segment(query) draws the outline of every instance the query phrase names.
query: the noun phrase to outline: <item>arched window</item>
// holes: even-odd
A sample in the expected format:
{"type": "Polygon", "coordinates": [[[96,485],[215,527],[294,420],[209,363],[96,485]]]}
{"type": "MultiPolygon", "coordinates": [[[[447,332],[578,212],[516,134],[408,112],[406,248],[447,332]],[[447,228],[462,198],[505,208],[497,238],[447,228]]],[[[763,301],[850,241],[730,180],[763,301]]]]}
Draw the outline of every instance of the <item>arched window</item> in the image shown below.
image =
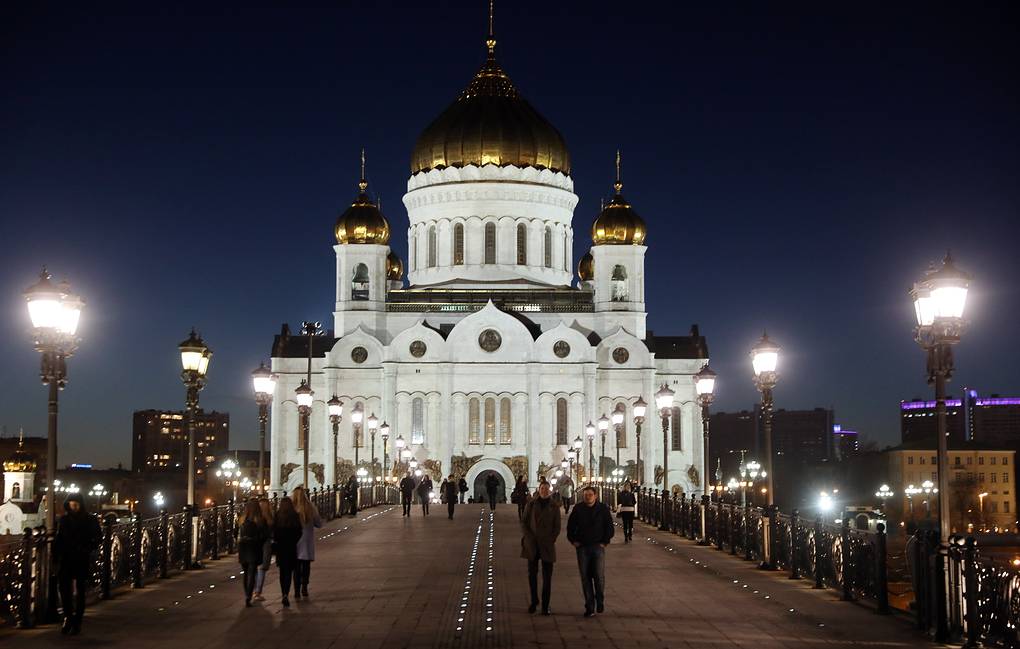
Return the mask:
{"type": "Polygon", "coordinates": [[[484,444],[496,444],[495,418],[495,398],[487,398],[484,403],[484,444]]]}
{"type": "Polygon", "coordinates": [[[357,301],[364,301],[369,299],[369,288],[370,284],[368,267],[364,263],[360,263],[355,266],[352,282],[352,288],[351,299],[357,301]]]}
{"type": "Polygon", "coordinates": [[[411,443],[420,445],[425,443],[424,426],[424,408],[423,399],[419,397],[412,400],[411,443]]]}
{"type": "Polygon", "coordinates": [[[453,234],[453,265],[464,265],[464,225],[460,223],[454,225],[453,234]]]}
{"type": "Polygon", "coordinates": [[[410,249],[411,261],[411,268],[416,271],[418,270],[418,261],[417,238],[417,233],[416,231],[411,234],[410,249]]]}
{"type": "Polygon", "coordinates": [[[544,232],[544,265],[547,269],[552,267],[552,231],[550,227],[546,225],[544,232]]]}
{"type": "Polygon", "coordinates": [[[566,398],[559,398],[556,403],[556,445],[568,445],[568,406],[566,398]]]}
{"type": "Polygon", "coordinates": [[[485,224],[484,229],[484,264],[496,264],[496,227],[495,223],[490,222],[485,224]]]}
{"type": "Polygon", "coordinates": [[[675,406],[672,408],[671,427],[671,451],[682,451],[681,407],[675,406]]]}
{"type": "Polygon", "coordinates": [[[437,263],[436,255],[437,257],[437,244],[436,229],[434,225],[430,225],[428,230],[427,247],[427,264],[429,268],[435,268],[437,263]]]}
{"type": "MultiPolygon", "coordinates": [[[[362,425],[354,426],[352,424],[352,434],[353,446],[359,448],[363,447],[363,436],[364,434],[363,429],[365,424],[363,419],[362,425]]],[[[357,402],[352,410],[357,409],[364,411],[364,405],[361,401],[357,402]]]]}
{"type": "Polygon", "coordinates": [[[516,263],[519,265],[527,265],[527,228],[525,224],[522,223],[517,225],[516,236],[516,263]]]}
{"type": "Polygon", "coordinates": [[[476,397],[469,400],[469,413],[468,444],[480,444],[480,414],[479,401],[476,397]]]}
{"type": "Polygon", "coordinates": [[[627,275],[626,270],[623,265],[615,265],[612,272],[611,281],[611,289],[612,287],[611,298],[612,301],[626,301],[628,298],[627,275]]]}
{"type": "Polygon", "coordinates": [[[570,267],[570,263],[571,257],[570,253],[568,249],[568,238],[566,232],[564,232],[562,243],[563,243],[563,270],[569,273],[570,267]]]}
{"type": "Polygon", "coordinates": [[[627,408],[625,403],[621,402],[616,407],[624,412],[624,416],[617,439],[617,444],[619,448],[628,448],[627,431],[627,408]]]}
{"type": "Polygon", "coordinates": [[[500,444],[510,444],[512,437],[511,406],[511,399],[504,397],[500,403],[500,421],[499,426],[500,440],[500,444]]]}
{"type": "Polygon", "coordinates": [[[14,500],[21,500],[21,487],[19,482],[15,482],[12,484],[11,499],[14,500]]]}

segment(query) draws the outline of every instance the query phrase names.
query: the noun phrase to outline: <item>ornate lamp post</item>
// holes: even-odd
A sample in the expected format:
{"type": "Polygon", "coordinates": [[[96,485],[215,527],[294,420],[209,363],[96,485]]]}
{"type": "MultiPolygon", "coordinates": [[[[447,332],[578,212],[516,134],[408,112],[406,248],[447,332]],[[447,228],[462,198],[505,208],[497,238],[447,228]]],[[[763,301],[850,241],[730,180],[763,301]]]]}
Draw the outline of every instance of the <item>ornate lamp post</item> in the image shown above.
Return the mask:
{"type": "Polygon", "coordinates": [[[258,477],[257,489],[260,493],[265,491],[264,468],[265,441],[268,418],[268,409],[272,399],[276,381],[276,376],[261,362],[259,368],[252,372],[253,387],[258,408],[259,436],[258,477]]]}
{"type": "Polygon", "coordinates": [[[601,449],[599,465],[599,475],[602,480],[606,478],[604,470],[605,446],[606,434],[611,420],[603,414],[597,421],[601,439],[601,449]]]}
{"type": "Polygon", "coordinates": [[[102,498],[110,492],[100,483],[94,485],[87,494],[95,499],[96,510],[99,510],[102,498]]]}
{"type": "Polygon", "coordinates": [[[640,396],[633,406],[636,443],[635,481],[639,487],[644,481],[643,468],[641,460],[641,427],[644,421],[647,408],[647,404],[640,396]]]}
{"type": "Polygon", "coordinates": [[[589,483],[594,482],[595,473],[594,472],[595,468],[594,463],[594,453],[593,448],[596,429],[595,425],[590,420],[584,429],[589,442],[589,472],[588,470],[589,483]]]}
{"type": "Polygon", "coordinates": [[[352,422],[354,427],[355,464],[355,470],[357,470],[359,462],[359,451],[361,444],[361,427],[364,415],[361,403],[357,403],[351,413],[352,422]]]}
{"type": "Polygon", "coordinates": [[[303,458],[303,485],[306,490],[310,488],[308,480],[308,448],[310,439],[310,417],[314,392],[312,390],[312,361],[314,349],[314,338],[325,335],[320,321],[303,321],[301,327],[301,334],[307,337],[307,367],[305,381],[308,387],[307,408],[304,412],[301,408],[302,395],[298,395],[299,412],[303,412],[304,431],[303,458]]]}
{"type": "Polygon", "coordinates": [[[376,459],[375,452],[375,437],[379,422],[377,417],[372,413],[367,420],[367,425],[369,430],[371,443],[371,471],[373,482],[376,476],[375,469],[375,463],[376,459]]]}
{"type": "Polygon", "coordinates": [[[921,492],[921,489],[912,484],[910,484],[904,489],[904,493],[907,497],[908,501],[908,505],[910,520],[913,520],[914,511],[913,506],[913,496],[921,492]]]}
{"type": "Polygon", "coordinates": [[[620,463],[620,448],[622,441],[622,436],[623,432],[622,428],[625,417],[625,410],[623,404],[619,403],[611,414],[611,421],[613,425],[616,438],[615,446],[616,450],[615,466],[619,469],[620,463]]]}
{"type": "Polygon", "coordinates": [[[334,480],[334,484],[337,484],[336,476],[338,453],[338,438],[339,424],[342,419],[343,409],[343,403],[335,393],[327,403],[327,407],[332,430],[333,441],[332,456],[332,463],[334,480]]]}
{"type": "Polygon", "coordinates": [[[572,447],[573,455],[573,460],[575,463],[575,480],[576,478],[575,488],[580,482],[580,478],[579,474],[580,466],[580,460],[583,449],[583,440],[579,434],[573,441],[572,447]]]}
{"type": "Polygon", "coordinates": [[[708,495],[710,457],[709,432],[709,406],[712,402],[714,397],[714,387],[717,374],[706,364],[694,377],[695,386],[699,404],[700,404],[703,427],[703,453],[704,457],[702,481],[703,493],[708,495]]]}
{"type": "MultiPolygon", "coordinates": [[[[403,456],[406,443],[402,435],[398,435],[394,442],[397,455],[396,458],[395,463],[402,463],[405,459],[403,456]]],[[[403,472],[401,470],[397,472],[403,472]]]]}
{"type": "Polygon", "coordinates": [[[767,333],[763,333],[762,337],[752,349],[751,354],[755,385],[761,394],[761,403],[765,450],[765,474],[767,482],[766,503],[770,507],[774,504],[772,425],[773,396],[772,391],[778,379],[777,369],[780,347],[774,343],[767,337],[767,333]]]}
{"type": "MultiPolygon", "coordinates": [[[[931,495],[939,492],[939,489],[935,487],[934,483],[929,480],[925,480],[922,484],[920,489],[925,495],[925,499],[924,501],[926,518],[930,518],[930,499],[931,495]]],[[[945,499],[940,499],[940,516],[941,514],[941,501],[945,499]]]]}
{"type": "Polygon", "coordinates": [[[383,476],[388,479],[388,440],[390,432],[390,426],[384,421],[379,428],[383,446],[383,476]]]}
{"type": "MultiPolygon", "coordinates": [[[[930,268],[922,279],[914,284],[911,294],[914,303],[917,325],[914,331],[916,341],[926,353],[928,381],[935,385],[936,425],[938,445],[937,466],[938,489],[945,494],[949,493],[949,480],[946,413],[946,383],[951,377],[953,370],[952,346],[959,342],[966,325],[964,313],[970,280],[969,275],[955,267],[948,251],[939,268],[930,268]]],[[[945,545],[951,532],[949,498],[939,498],[939,512],[940,544],[945,545]]]]}
{"type": "Polygon", "coordinates": [[[195,417],[199,402],[199,393],[204,387],[212,353],[193,328],[188,339],[179,345],[182,365],[182,380],[186,387],[186,412],[188,436],[188,504],[191,520],[191,565],[197,565],[197,541],[195,537],[198,527],[196,523],[197,511],[195,507],[195,417]]]}
{"type": "Polygon", "coordinates": [[[232,488],[233,494],[233,500],[237,500],[237,487],[241,472],[237,463],[234,459],[228,457],[222,461],[216,472],[216,476],[224,481],[227,486],[232,488]]]}
{"type": "MultiPolygon", "coordinates": [[[[48,410],[47,460],[47,479],[49,483],[46,512],[46,526],[51,538],[55,531],[55,477],[57,469],[57,439],[58,391],[67,385],[66,359],[76,351],[79,340],[76,333],[84,303],[80,296],[71,293],[70,285],[65,281],[55,286],[51,281],[51,276],[44,267],[38,282],[27,289],[24,294],[32,325],[32,334],[36,350],[42,354],[40,377],[43,384],[49,387],[48,410]]],[[[52,595],[55,599],[55,582],[52,595]]]]}
{"type": "Polygon", "coordinates": [[[880,500],[883,513],[885,512],[886,506],[886,501],[894,495],[894,492],[892,492],[887,484],[883,484],[875,494],[880,500]]]}
{"type": "Polygon", "coordinates": [[[157,491],[153,496],[153,501],[156,507],[161,510],[164,506],[166,501],[164,496],[161,491],[157,491]]]}
{"type": "Polygon", "coordinates": [[[308,382],[303,378],[301,383],[295,390],[296,400],[298,405],[299,415],[299,422],[301,434],[303,455],[303,481],[302,485],[308,490],[309,435],[310,427],[310,416],[314,397],[314,393],[308,382]]]}
{"type": "MultiPolygon", "coordinates": [[[[668,474],[669,437],[669,421],[675,393],[665,382],[655,395],[656,404],[659,410],[663,434],[663,506],[665,509],[667,499],[670,493],[668,474]]],[[[661,523],[660,530],[664,530],[668,529],[665,516],[660,516],[661,523]]]]}

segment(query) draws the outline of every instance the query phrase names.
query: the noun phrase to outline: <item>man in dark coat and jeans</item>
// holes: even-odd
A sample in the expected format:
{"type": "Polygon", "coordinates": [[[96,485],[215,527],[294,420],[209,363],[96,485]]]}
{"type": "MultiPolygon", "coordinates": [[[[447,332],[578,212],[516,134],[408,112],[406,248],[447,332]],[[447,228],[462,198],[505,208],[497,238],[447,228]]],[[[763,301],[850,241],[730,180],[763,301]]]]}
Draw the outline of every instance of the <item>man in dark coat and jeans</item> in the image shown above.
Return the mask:
{"type": "Polygon", "coordinates": [[[499,488],[499,480],[494,473],[490,473],[485,482],[485,486],[491,510],[494,510],[496,506],[497,493],[499,488]]]}
{"type": "Polygon", "coordinates": [[[522,540],[521,557],[528,560],[528,572],[531,600],[528,611],[533,614],[538,607],[537,571],[541,561],[543,581],[541,602],[543,615],[550,615],[551,578],[556,557],[555,544],[561,530],[561,516],[559,507],[551,501],[551,485],[546,481],[539,485],[536,498],[530,500],[524,508],[521,518],[522,540]]]}
{"type": "Polygon", "coordinates": [[[63,504],[65,514],[60,518],[53,548],[57,566],[57,575],[64,620],[60,633],[76,635],[80,632],[89,580],[92,552],[98,548],[102,541],[102,532],[97,518],[86,511],[81,494],[70,494],[63,504]]]}
{"type": "Polygon", "coordinates": [[[591,617],[595,612],[604,613],[605,549],[614,535],[612,515],[608,506],[598,501],[595,489],[589,486],[583,489],[583,502],[573,508],[567,522],[567,538],[576,549],[585,602],[584,617],[591,617]]]}

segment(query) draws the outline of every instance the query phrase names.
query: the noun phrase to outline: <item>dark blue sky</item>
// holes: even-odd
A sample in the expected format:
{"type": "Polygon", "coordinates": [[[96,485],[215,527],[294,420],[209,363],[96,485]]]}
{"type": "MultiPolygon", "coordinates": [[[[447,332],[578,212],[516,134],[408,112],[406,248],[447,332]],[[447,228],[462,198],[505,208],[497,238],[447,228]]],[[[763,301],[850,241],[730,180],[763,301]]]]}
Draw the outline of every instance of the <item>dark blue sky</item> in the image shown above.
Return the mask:
{"type": "MultiPolygon", "coordinates": [[[[1017,4],[859,3],[729,3],[716,7],[671,7],[664,3],[541,2],[497,2],[496,28],[499,59],[526,98],[565,134],[580,203],[575,213],[575,259],[583,253],[600,197],[611,192],[614,150],[623,149],[626,195],[649,223],[648,284],[649,327],[661,334],[684,334],[695,321],[709,340],[722,410],[749,408],[755,399],[747,353],[764,326],[784,348],[776,407],[833,406],[839,421],[885,443],[898,440],[897,400],[927,393],[922,355],[912,341],[908,286],[947,246],[976,280],[952,388],[1020,395],[1020,313],[1017,4]]],[[[215,351],[203,406],[231,412],[233,446],[254,447],[255,411],[248,374],[265,357],[281,322],[315,318],[331,322],[334,267],[332,229],[336,214],[354,196],[360,146],[368,148],[369,179],[395,229],[392,244],[406,260],[406,217],[402,202],[414,137],[458,94],[484,59],[485,1],[465,3],[361,3],[323,8],[284,6],[210,8],[207,3],[66,5],[20,2],[0,15],[0,217],[3,233],[0,425],[45,434],[45,403],[21,294],[44,262],[86,296],[81,350],[70,362],[70,386],[62,395],[61,461],[129,462],[132,410],[179,407],[183,401],[176,346],[195,324],[215,351]]]]}

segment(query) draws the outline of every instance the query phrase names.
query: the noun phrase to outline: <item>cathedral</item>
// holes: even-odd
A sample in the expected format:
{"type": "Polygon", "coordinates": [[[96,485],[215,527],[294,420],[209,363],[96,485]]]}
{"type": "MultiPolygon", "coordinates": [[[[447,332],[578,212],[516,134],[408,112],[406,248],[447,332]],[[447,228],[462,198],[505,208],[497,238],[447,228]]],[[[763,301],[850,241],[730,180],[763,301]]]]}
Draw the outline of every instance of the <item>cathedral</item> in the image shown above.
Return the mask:
{"type": "MultiPolygon", "coordinates": [[[[610,476],[616,467],[647,485],[662,485],[663,452],[668,453],[668,484],[673,490],[701,493],[702,430],[693,377],[708,361],[707,344],[694,325],[688,335],[658,336],[646,328],[644,257],[649,243],[646,224],[623,194],[618,161],[615,193],[591,222],[591,249],[575,265],[572,259],[575,205],[570,155],[564,137],[526,101],[496,60],[494,39],[489,38],[487,59],[456,100],[424,129],[414,146],[404,202],[408,218],[408,253],[404,259],[390,247],[391,225],[369,193],[363,170],[354,201],[335,221],[336,288],[333,329],[327,336],[307,337],[285,325],[273,344],[272,369],[278,378],[271,411],[271,490],[290,489],[302,483],[306,448],[310,488],[342,481],[355,470],[355,457],[373,476],[368,418],[389,425],[388,475],[402,474],[412,459],[436,481],[452,473],[465,477],[474,496],[487,476],[495,474],[508,493],[517,475],[524,475],[533,487],[539,476],[552,476],[572,448],[582,445],[574,468],[580,476],[610,476]],[[302,431],[295,394],[311,363],[313,399],[307,440],[302,431]],[[664,383],[674,392],[666,439],[654,396],[664,383]],[[334,464],[333,428],[326,403],[335,395],[344,403],[334,464]],[[650,406],[638,441],[633,406],[640,399],[650,406]],[[608,427],[603,448],[598,420],[623,411],[622,425],[608,427]],[[398,437],[411,454],[402,465],[395,448],[398,437]],[[366,421],[355,427],[350,413],[357,407],[366,421]]],[[[376,475],[382,475],[382,438],[375,440],[376,475]]]]}

